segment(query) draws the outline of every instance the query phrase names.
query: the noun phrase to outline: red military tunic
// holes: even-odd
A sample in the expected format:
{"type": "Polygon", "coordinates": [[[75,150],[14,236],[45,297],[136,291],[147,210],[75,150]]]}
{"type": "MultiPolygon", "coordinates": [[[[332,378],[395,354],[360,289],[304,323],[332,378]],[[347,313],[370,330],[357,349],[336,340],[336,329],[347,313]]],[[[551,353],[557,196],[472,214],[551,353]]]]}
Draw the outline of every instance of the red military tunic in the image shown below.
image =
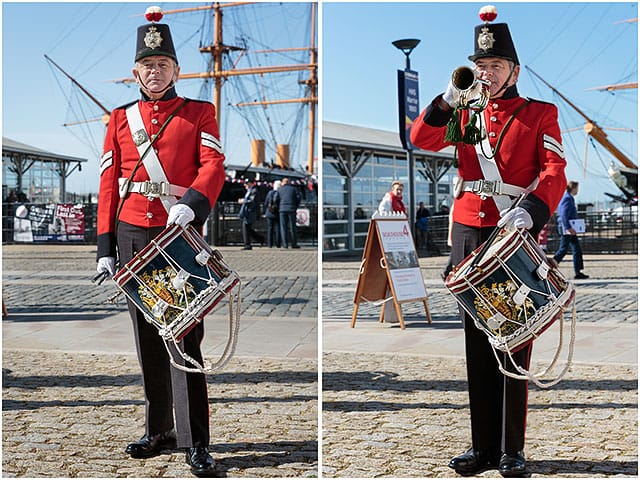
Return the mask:
{"type": "MultiPolygon", "coordinates": [[[[524,188],[528,188],[537,177],[539,182],[532,192],[541,202],[529,197],[522,206],[529,200],[529,211],[537,228],[541,228],[555,209],[566,188],[564,169],[566,164],[562,148],[561,137],[557,120],[557,109],[553,104],[537,101],[529,101],[516,115],[504,133],[495,160],[503,182],[524,188]],[[549,211],[543,212],[544,204],[549,211]]],[[[437,97],[412,125],[411,140],[413,144],[425,150],[438,151],[451,144],[444,142],[446,125],[451,113],[439,109],[437,97]]],[[[498,209],[491,197],[483,198],[474,192],[464,191],[454,200],[453,221],[472,227],[491,227],[496,225],[500,217],[498,209]]],[[[483,113],[483,126],[487,129],[489,142],[493,150],[496,146],[502,130],[512,115],[526,100],[518,95],[508,99],[500,98],[491,100],[483,113]]],[[[458,147],[458,176],[465,181],[479,180],[484,178],[474,146],[460,143],[458,147]]],[[[463,111],[460,125],[466,125],[469,117],[468,111],[463,111]]]]}
{"type": "MultiPolygon", "coordinates": [[[[219,141],[219,132],[213,104],[201,101],[189,100],[169,123],[153,146],[169,183],[188,189],[179,202],[190,206],[195,213],[196,221],[204,223],[224,184],[224,156],[219,141]]],[[[101,159],[98,205],[98,256],[115,256],[115,233],[116,213],[120,202],[119,189],[119,178],[128,178],[140,157],[133,139],[125,111],[130,104],[115,109],[111,115],[104,144],[104,153],[101,159]]],[[[117,220],[145,228],[166,225],[167,212],[159,198],[149,198],[140,193],[130,192],[125,198],[117,220]]],[[[138,104],[145,129],[151,139],[157,134],[170,116],[185,99],[174,95],[173,90],[161,100],[139,100],[138,104]]],[[[132,180],[139,183],[150,179],[143,163],[137,170],[132,180]]]]}

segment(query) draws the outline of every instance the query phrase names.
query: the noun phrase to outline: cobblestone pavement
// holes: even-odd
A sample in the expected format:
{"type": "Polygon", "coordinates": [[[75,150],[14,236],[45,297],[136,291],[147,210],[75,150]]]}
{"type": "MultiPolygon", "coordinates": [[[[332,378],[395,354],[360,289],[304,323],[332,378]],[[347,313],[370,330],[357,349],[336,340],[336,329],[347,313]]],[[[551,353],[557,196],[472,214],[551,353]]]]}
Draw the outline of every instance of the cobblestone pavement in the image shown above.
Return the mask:
{"type": "MultiPolygon", "coordinates": [[[[3,247],[3,293],[6,303],[13,313],[33,312],[112,313],[126,310],[126,305],[122,299],[114,305],[108,304],[107,299],[116,292],[116,288],[106,283],[100,286],[89,283],[95,269],[95,246],[43,246],[11,245],[3,247]]],[[[318,298],[317,254],[315,249],[288,250],[260,248],[248,251],[230,247],[220,249],[227,263],[238,272],[242,280],[242,316],[295,316],[317,318],[318,298]]]]}
{"type": "MultiPolygon", "coordinates": [[[[446,257],[420,258],[433,325],[425,328],[424,308],[420,302],[402,304],[407,329],[403,331],[377,322],[381,305],[361,302],[356,330],[349,329],[360,259],[325,260],[323,264],[322,317],[325,330],[323,343],[322,474],[325,478],[354,477],[414,478],[419,477],[455,477],[456,473],[447,467],[449,460],[470,447],[470,427],[464,354],[441,354],[447,349],[424,341],[429,336],[444,339],[443,332],[461,330],[455,301],[445,289],[440,274],[446,263],[446,257]],[[414,354],[421,346],[426,354],[414,354]]],[[[526,450],[528,470],[535,477],[638,477],[637,354],[631,363],[575,362],[561,383],[547,390],[531,385],[526,450]]],[[[590,279],[575,282],[576,288],[579,332],[618,327],[637,338],[638,306],[637,256],[633,255],[586,255],[585,262],[590,279]]],[[[591,346],[580,345],[595,358],[601,357],[596,340],[591,346]]],[[[560,265],[567,278],[572,278],[571,260],[560,265]]],[[[483,473],[482,477],[501,478],[494,470],[483,473]]],[[[534,372],[547,364],[547,360],[534,363],[534,372]]],[[[616,349],[614,339],[605,348],[608,352],[616,349]]]]}
{"type": "MultiPolygon", "coordinates": [[[[3,297],[11,314],[2,327],[13,334],[11,341],[22,348],[6,348],[7,336],[3,340],[3,477],[192,477],[182,451],[145,460],[134,460],[124,453],[125,445],[144,434],[144,403],[138,363],[134,352],[123,300],[112,306],[104,301],[117,290],[111,285],[94,286],[89,281],[95,270],[95,247],[64,245],[3,245],[3,297]],[[99,337],[101,326],[111,323],[125,326],[120,334],[104,329],[110,335],[108,348],[97,342],[88,344],[85,338],[99,337]],[[30,340],[53,345],[47,350],[29,348],[30,340]],[[43,338],[42,331],[50,332],[49,338],[43,338]]],[[[318,282],[316,249],[286,250],[221,248],[225,259],[240,275],[243,282],[242,329],[239,347],[257,354],[234,357],[224,369],[208,375],[211,423],[211,453],[217,463],[217,477],[318,477],[318,387],[317,336],[318,282]],[[300,333],[301,339],[279,338],[286,321],[297,327],[293,335],[300,333]],[[289,345],[303,345],[292,353],[289,345]],[[246,348],[247,342],[256,348],[246,348]]]]}
{"type": "MultiPolygon", "coordinates": [[[[323,360],[323,476],[327,478],[348,477],[455,477],[455,473],[447,467],[449,460],[469,447],[470,432],[464,360],[459,358],[374,354],[352,354],[326,353],[323,360]]],[[[574,366],[564,379],[552,389],[543,390],[533,386],[530,390],[526,451],[528,469],[533,477],[638,477],[637,367],[633,365],[582,365],[574,366]]],[[[483,473],[481,477],[501,478],[496,470],[483,473]]]]}
{"type": "MultiPolygon", "coordinates": [[[[574,281],[577,290],[576,303],[580,321],[589,322],[607,321],[625,323],[638,323],[638,306],[637,257],[633,255],[586,255],[585,260],[585,271],[592,277],[587,280],[574,281]]],[[[323,262],[323,287],[322,292],[323,318],[351,318],[355,290],[360,262],[352,260],[323,262]]],[[[457,305],[454,298],[446,289],[440,277],[440,273],[446,265],[447,257],[429,257],[420,259],[420,264],[429,297],[428,303],[434,322],[457,316],[457,305]]],[[[402,305],[403,315],[407,320],[424,319],[424,308],[419,301],[402,305]]],[[[380,309],[379,304],[362,302],[358,311],[358,317],[378,317],[380,309]]],[[[568,279],[573,279],[571,261],[561,263],[561,269],[568,279]]]]}
{"type": "MultiPolygon", "coordinates": [[[[144,431],[144,404],[138,364],[135,356],[11,350],[3,353],[3,477],[192,477],[181,451],[144,460],[131,459],[124,452],[125,443],[138,439],[144,431]]],[[[305,360],[235,358],[230,365],[218,373],[208,376],[210,401],[211,442],[210,451],[216,462],[218,477],[317,477],[317,377],[315,361],[305,360]]]]}

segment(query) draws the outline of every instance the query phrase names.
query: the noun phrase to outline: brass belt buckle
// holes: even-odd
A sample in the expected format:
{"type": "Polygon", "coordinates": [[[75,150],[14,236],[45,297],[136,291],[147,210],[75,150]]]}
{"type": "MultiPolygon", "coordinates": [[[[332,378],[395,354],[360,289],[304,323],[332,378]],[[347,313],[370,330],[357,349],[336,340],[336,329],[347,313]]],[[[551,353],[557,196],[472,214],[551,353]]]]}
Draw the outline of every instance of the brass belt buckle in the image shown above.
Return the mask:
{"type": "Polygon", "coordinates": [[[162,187],[161,183],[148,181],[145,181],[144,186],[144,191],[143,195],[144,195],[150,198],[154,198],[159,197],[162,193],[162,187]]]}

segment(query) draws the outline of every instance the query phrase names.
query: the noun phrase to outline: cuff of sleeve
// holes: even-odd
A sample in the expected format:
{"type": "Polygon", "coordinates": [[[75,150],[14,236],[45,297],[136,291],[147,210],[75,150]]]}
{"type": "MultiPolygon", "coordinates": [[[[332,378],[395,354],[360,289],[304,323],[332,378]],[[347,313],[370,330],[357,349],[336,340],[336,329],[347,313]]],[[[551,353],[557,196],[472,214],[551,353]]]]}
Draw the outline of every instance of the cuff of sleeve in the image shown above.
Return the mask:
{"type": "Polygon", "coordinates": [[[116,243],[115,238],[113,233],[109,232],[98,235],[97,240],[97,259],[108,256],[116,258],[116,243]]]}
{"type": "Polygon", "coordinates": [[[533,237],[535,238],[545,225],[550,217],[550,213],[549,208],[546,203],[532,193],[529,193],[525,199],[521,202],[520,207],[524,208],[531,216],[534,224],[530,231],[533,237]]]}
{"type": "Polygon", "coordinates": [[[208,198],[193,188],[189,188],[177,203],[184,204],[190,207],[194,211],[196,220],[201,224],[204,224],[210,212],[211,208],[210,203],[208,198]]]}
{"type": "Polygon", "coordinates": [[[451,117],[453,110],[446,111],[439,107],[439,100],[443,97],[440,95],[435,98],[427,108],[425,114],[423,118],[424,123],[433,127],[441,127],[446,125],[451,117]]]}

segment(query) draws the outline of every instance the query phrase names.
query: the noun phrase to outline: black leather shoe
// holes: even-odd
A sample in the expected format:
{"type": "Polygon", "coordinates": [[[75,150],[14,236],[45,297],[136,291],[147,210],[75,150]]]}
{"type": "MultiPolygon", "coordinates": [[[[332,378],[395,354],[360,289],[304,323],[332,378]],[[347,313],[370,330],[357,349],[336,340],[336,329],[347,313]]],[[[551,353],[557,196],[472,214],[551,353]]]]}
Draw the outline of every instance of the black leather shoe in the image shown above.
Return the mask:
{"type": "Polygon", "coordinates": [[[588,279],[589,277],[589,276],[581,272],[577,272],[579,273],[576,273],[574,278],[577,279],[588,279]]]}
{"type": "Polygon", "coordinates": [[[456,471],[459,475],[466,476],[471,476],[489,470],[498,468],[498,460],[499,454],[484,450],[476,450],[472,448],[463,454],[453,458],[450,462],[448,466],[456,471]]]}
{"type": "Polygon", "coordinates": [[[500,460],[498,469],[500,474],[504,477],[523,477],[526,473],[526,463],[523,451],[511,454],[504,453],[500,460]]]}
{"type": "Polygon", "coordinates": [[[206,447],[191,447],[186,450],[186,463],[191,466],[191,471],[195,476],[203,477],[212,476],[214,472],[214,460],[210,455],[206,447]]]}
{"type": "Polygon", "coordinates": [[[164,451],[171,450],[176,448],[176,440],[175,433],[172,429],[171,431],[161,434],[150,436],[145,434],[139,441],[131,443],[126,447],[125,452],[133,458],[149,458],[160,454],[164,451]]]}

